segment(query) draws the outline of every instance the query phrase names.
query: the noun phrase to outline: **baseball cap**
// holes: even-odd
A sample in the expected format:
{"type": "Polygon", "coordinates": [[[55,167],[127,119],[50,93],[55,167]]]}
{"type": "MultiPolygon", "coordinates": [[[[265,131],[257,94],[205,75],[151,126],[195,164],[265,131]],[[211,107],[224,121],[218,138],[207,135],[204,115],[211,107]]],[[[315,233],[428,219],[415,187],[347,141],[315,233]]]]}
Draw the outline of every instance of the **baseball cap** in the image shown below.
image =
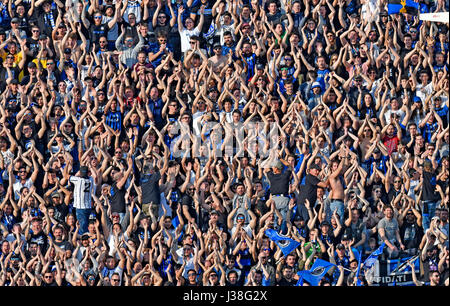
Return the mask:
{"type": "Polygon", "coordinates": [[[256,67],[257,70],[264,70],[264,65],[262,64],[257,64],[256,67]]]}
{"type": "Polygon", "coordinates": [[[35,63],[34,62],[30,62],[29,64],[28,62],[28,67],[31,68],[36,68],[37,67],[35,63]]]}
{"type": "Polygon", "coordinates": [[[330,226],[330,223],[327,221],[323,221],[320,225],[320,227],[325,226],[330,226]]]}
{"type": "Polygon", "coordinates": [[[381,152],[379,148],[377,146],[373,151],[373,153],[380,153],[381,152]]]}
{"type": "Polygon", "coordinates": [[[415,97],[414,95],[413,100],[416,104],[416,102],[421,102],[421,101],[420,97],[416,96],[415,97]]]}
{"type": "Polygon", "coordinates": [[[11,19],[11,23],[19,23],[20,21],[20,19],[16,17],[15,17],[11,19]]]}
{"type": "Polygon", "coordinates": [[[10,84],[18,84],[18,80],[16,79],[12,79],[14,80],[11,80],[10,84]]]}
{"type": "Polygon", "coordinates": [[[211,210],[210,213],[210,215],[214,214],[218,215],[218,211],[216,210],[211,210]]]}
{"type": "Polygon", "coordinates": [[[242,26],[242,28],[246,27],[250,27],[250,24],[248,23],[243,23],[242,26]]]}
{"type": "Polygon", "coordinates": [[[388,16],[388,15],[387,11],[384,10],[380,12],[380,16],[388,16]]]}
{"type": "Polygon", "coordinates": [[[51,196],[52,198],[56,197],[60,197],[60,196],[59,192],[56,191],[52,193],[51,196]]]}
{"type": "Polygon", "coordinates": [[[89,235],[88,234],[84,234],[81,236],[81,240],[88,240],[89,239],[89,235]]]}
{"type": "Polygon", "coordinates": [[[312,164],[310,167],[310,170],[314,169],[319,170],[321,170],[320,166],[316,164],[312,164]]]}
{"type": "Polygon", "coordinates": [[[294,221],[303,221],[304,219],[301,215],[297,215],[294,217],[294,221]]]}
{"type": "Polygon", "coordinates": [[[213,49],[217,48],[221,48],[223,46],[218,42],[217,42],[213,44],[213,49]]]}
{"type": "Polygon", "coordinates": [[[341,243],[339,243],[336,247],[336,249],[345,249],[345,246],[341,243]]]}
{"type": "Polygon", "coordinates": [[[321,87],[319,82],[316,81],[315,83],[314,81],[311,88],[313,88],[311,89],[319,87],[320,88],[321,87]]]}
{"type": "Polygon", "coordinates": [[[69,54],[73,51],[69,48],[65,48],[64,51],[64,53],[69,54]]]}
{"type": "Polygon", "coordinates": [[[47,39],[47,36],[45,34],[41,34],[39,37],[39,40],[43,40],[47,39]]]}
{"type": "Polygon", "coordinates": [[[346,232],[342,237],[341,240],[350,240],[350,234],[349,236],[346,232]]]}

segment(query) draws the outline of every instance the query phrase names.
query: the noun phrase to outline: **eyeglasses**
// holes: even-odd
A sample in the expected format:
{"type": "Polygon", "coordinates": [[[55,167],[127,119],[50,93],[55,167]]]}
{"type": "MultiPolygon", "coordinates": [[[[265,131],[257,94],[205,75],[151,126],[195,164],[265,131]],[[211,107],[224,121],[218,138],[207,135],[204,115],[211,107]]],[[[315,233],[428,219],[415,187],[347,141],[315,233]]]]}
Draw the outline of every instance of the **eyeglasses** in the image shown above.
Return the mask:
{"type": "Polygon", "coordinates": [[[401,180],[395,180],[394,183],[401,183],[401,180]]]}
{"type": "Polygon", "coordinates": [[[114,282],[119,282],[121,280],[119,279],[110,279],[114,282]]]}
{"type": "Polygon", "coordinates": [[[37,30],[32,30],[33,33],[37,33],[35,32],[39,33],[41,31],[37,30]]]}
{"type": "Polygon", "coordinates": [[[116,151],[115,154],[121,154],[123,152],[119,151],[116,151]]]}
{"type": "Polygon", "coordinates": [[[174,107],[178,106],[176,104],[172,104],[168,106],[174,107]]]}
{"type": "Polygon", "coordinates": [[[8,56],[5,58],[10,59],[14,59],[14,56],[8,56]]]}
{"type": "Polygon", "coordinates": [[[133,39],[127,39],[124,41],[129,42],[133,42],[133,39]]]}
{"type": "Polygon", "coordinates": [[[195,41],[190,41],[190,44],[195,44],[197,42],[195,41]]]}
{"type": "Polygon", "coordinates": [[[94,19],[101,19],[103,17],[101,16],[94,16],[94,19]]]}
{"type": "Polygon", "coordinates": [[[46,279],[50,279],[54,276],[50,275],[48,275],[43,277],[46,279]]]}
{"type": "Polygon", "coordinates": [[[210,277],[217,277],[217,274],[210,274],[210,277]]]}
{"type": "Polygon", "coordinates": [[[408,32],[413,33],[417,33],[417,30],[411,30],[408,32]]]}
{"type": "Polygon", "coordinates": [[[166,18],[166,16],[158,16],[158,18],[166,18]]]}
{"type": "Polygon", "coordinates": [[[195,276],[197,274],[193,273],[189,273],[188,276],[195,276]]]}

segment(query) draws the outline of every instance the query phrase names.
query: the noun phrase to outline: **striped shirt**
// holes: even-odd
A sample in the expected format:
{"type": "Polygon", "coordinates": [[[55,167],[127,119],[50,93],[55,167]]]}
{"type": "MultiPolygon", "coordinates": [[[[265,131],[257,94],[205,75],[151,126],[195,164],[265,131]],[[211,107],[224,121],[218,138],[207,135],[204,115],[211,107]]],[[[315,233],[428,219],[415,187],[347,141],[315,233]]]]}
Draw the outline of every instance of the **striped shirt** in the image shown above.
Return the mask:
{"type": "Polygon", "coordinates": [[[87,209],[91,208],[91,195],[93,191],[94,185],[94,180],[91,176],[87,179],[81,177],[71,176],[69,181],[74,184],[74,195],[73,193],[74,201],[74,207],[78,209],[87,209]]]}

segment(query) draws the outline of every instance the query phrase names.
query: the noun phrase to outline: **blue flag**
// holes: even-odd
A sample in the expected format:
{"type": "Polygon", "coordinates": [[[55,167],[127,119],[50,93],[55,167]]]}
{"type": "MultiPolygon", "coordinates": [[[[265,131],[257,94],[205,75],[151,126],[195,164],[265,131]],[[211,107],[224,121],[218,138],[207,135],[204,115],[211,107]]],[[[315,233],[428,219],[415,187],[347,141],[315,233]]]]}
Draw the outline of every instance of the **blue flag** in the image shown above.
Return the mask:
{"type": "Polygon", "coordinates": [[[299,275],[299,279],[296,285],[298,286],[302,286],[304,282],[305,281],[306,281],[312,286],[318,286],[320,281],[323,277],[328,271],[330,269],[335,265],[331,263],[321,259],[316,259],[313,265],[310,270],[306,270],[300,271],[296,274],[299,275]]]}
{"type": "Polygon", "coordinates": [[[360,251],[359,255],[358,266],[356,276],[357,280],[356,282],[356,286],[361,286],[362,284],[360,280],[359,279],[360,272],[361,266],[362,251],[361,253],[360,251]]]}
{"type": "Polygon", "coordinates": [[[268,238],[276,243],[281,250],[284,256],[288,255],[289,254],[301,244],[299,242],[278,233],[275,230],[271,229],[266,229],[265,234],[268,238]]]}
{"type": "Polygon", "coordinates": [[[419,3],[412,0],[388,0],[388,14],[409,13],[407,14],[416,15],[418,14],[419,7],[419,3]]]}
{"type": "Polygon", "coordinates": [[[380,247],[370,254],[368,258],[365,261],[363,265],[365,269],[370,269],[375,263],[378,259],[378,256],[382,254],[385,245],[384,241],[380,246],[380,247]]]}
{"type": "Polygon", "coordinates": [[[180,224],[178,215],[176,215],[172,220],[172,225],[176,228],[177,228],[179,224],[180,224]]]}

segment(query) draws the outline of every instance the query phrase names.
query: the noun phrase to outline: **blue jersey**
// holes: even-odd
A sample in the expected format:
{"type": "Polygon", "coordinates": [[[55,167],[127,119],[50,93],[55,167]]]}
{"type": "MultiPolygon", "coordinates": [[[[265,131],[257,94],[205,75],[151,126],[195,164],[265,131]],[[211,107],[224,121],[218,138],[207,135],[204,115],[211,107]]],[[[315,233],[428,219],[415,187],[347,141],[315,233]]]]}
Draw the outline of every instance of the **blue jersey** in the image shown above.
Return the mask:
{"type": "Polygon", "coordinates": [[[245,59],[245,64],[247,68],[247,82],[255,74],[256,60],[256,55],[253,53],[251,53],[250,56],[247,56],[243,55],[244,61],[245,59]]]}
{"type": "Polygon", "coordinates": [[[116,130],[121,130],[122,126],[122,113],[118,111],[112,112],[113,111],[108,111],[108,112],[106,115],[106,121],[105,119],[106,124],[112,128],[113,130],[118,131],[116,130]]]}

